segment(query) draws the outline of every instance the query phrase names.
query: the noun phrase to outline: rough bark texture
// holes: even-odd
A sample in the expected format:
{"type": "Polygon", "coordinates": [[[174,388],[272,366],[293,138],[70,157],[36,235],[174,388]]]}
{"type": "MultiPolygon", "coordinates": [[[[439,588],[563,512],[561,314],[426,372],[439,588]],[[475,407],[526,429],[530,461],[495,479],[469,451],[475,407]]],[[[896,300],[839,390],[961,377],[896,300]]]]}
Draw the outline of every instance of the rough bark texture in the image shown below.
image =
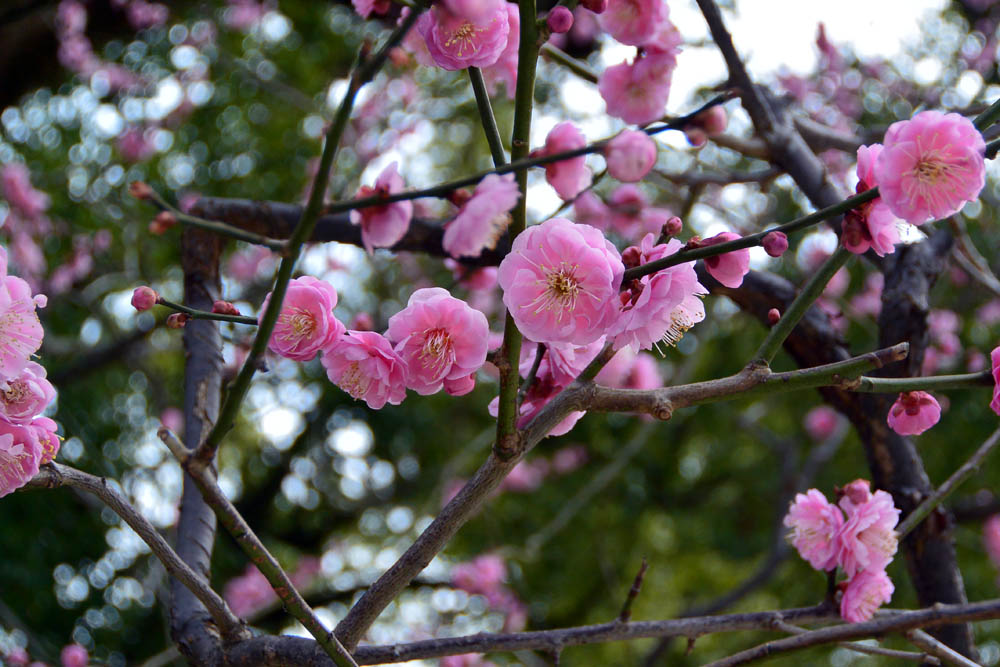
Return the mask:
{"type": "MultiPolygon", "coordinates": [[[[186,323],[183,336],[186,357],[184,410],[185,420],[184,443],[190,450],[197,446],[203,434],[209,430],[217,417],[220,403],[222,362],[220,334],[216,322],[205,320],[191,320],[186,323]]],[[[171,579],[170,631],[172,637],[191,664],[204,665],[221,665],[223,657],[218,634],[205,608],[180,582],[171,579]]],[[[182,236],[182,266],[184,271],[185,305],[209,311],[220,292],[219,273],[219,256],[222,244],[218,236],[195,229],[186,229],[182,236]]],[[[185,474],[183,493],[177,530],[176,551],[181,558],[206,580],[210,580],[210,564],[216,527],[216,516],[203,499],[193,481],[185,474]]]]}

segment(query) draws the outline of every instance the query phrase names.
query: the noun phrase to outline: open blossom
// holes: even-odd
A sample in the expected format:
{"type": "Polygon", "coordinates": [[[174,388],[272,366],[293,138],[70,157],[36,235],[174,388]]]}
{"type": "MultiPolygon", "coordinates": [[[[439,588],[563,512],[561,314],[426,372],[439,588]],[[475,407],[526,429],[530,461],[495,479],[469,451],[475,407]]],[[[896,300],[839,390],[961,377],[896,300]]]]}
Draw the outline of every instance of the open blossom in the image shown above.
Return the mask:
{"type": "Polygon", "coordinates": [[[926,431],[939,421],[941,410],[939,403],[931,394],[922,391],[902,392],[887,414],[887,423],[895,432],[901,435],[918,435],[926,431]]]}
{"type": "Polygon", "coordinates": [[[44,333],[35,308],[45,306],[46,298],[43,294],[32,297],[30,285],[21,278],[7,275],[7,250],[0,245],[0,380],[17,376],[28,365],[29,357],[40,348],[44,333]]]}
{"type": "MultiPolygon", "coordinates": [[[[894,505],[891,495],[884,491],[877,490],[864,499],[858,495],[852,498],[850,492],[841,499],[840,506],[846,513],[847,519],[836,536],[837,562],[850,578],[863,570],[883,570],[891,561],[897,549],[897,536],[894,529],[898,521],[900,511],[894,505]]],[[[863,485],[866,494],[868,485],[866,480],[859,480],[863,485]]]]}
{"type": "MultiPolygon", "coordinates": [[[[636,352],[640,349],[649,349],[661,342],[671,345],[676,344],[688,329],[703,318],[705,313],[699,297],[707,294],[707,290],[698,282],[693,262],[687,262],[642,277],[631,284],[630,289],[621,295],[621,311],[608,330],[608,336],[612,338],[616,350],[629,345],[636,352]]],[[[638,251],[640,265],[675,254],[683,246],[679,240],[671,239],[665,244],[655,245],[654,236],[651,232],[643,238],[638,251]]]]}
{"type": "Polygon", "coordinates": [[[989,406],[996,414],[1000,415],[1000,345],[992,350],[990,357],[991,363],[992,374],[994,381],[993,396],[989,406]]]}
{"type": "Polygon", "coordinates": [[[494,94],[499,83],[504,83],[508,99],[514,98],[516,88],[520,25],[519,10],[517,4],[510,2],[505,2],[509,29],[507,44],[494,64],[481,69],[490,95],[494,94]]]}
{"type": "MultiPolygon", "coordinates": [[[[564,387],[555,383],[550,372],[546,369],[540,369],[535,381],[525,394],[521,405],[517,422],[517,428],[524,428],[564,387]]],[[[570,431],[580,419],[585,415],[585,411],[573,411],[548,431],[547,435],[552,436],[564,435],[570,431]]],[[[498,416],[499,396],[493,399],[488,407],[489,414],[494,417],[498,416]]]]}
{"type": "Polygon", "coordinates": [[[669,97],[673,71],[676,65],[676,56],[668,54],[648,54],[637,58],[631,63],[624,63],[606,68],[599,78],[598,85],[599,91],[606,104],[608,114],[621,119],[628,123],[643,125],[658,119],[662,116],[669,97]]]}
{"type": "Polygon", "coordinates": [[[619,234],[627,239],[639,238],[647,233],[660,234],[664,226],[674,217],[669,209],[651,206],[649,200],[639,187],[630,183],[624,183],[617,188],[609,195],[606,208],[609,216],[608,224],[619,234]]]}
{"type": "MultiPolygon", "coordinates": [[[[411,201],[406,200],[387,204],[371,206],[350,211],[350,219],[352,223],[361,226],[363,244],[370,255],[376,247],[391,247],[405,236],[412,218],[413,206],[411,201]]],[[[357,193],[358,198],[373,196],[383,196],[400,192],[404,186],[403,178],[398,174],[396,162],[391,162],[377,178],[374,186],[362,186],[357,193]]]]}
{"type": "Polygon", "coordinates": [[[893,214],[915,225],[947,217],[959,211],[965,204],[977,198],[985,183],[984,139],[970,120],[956,113],[944,113],[937,111],[922,111],[909,120],[893,123],[886,132],[881,153],[875,159],[874,174],[880,189],[880,196],[893,214]]]}
{"type": "Polygon", "coordinates": [[[29,171],[24,165],[17,163],[9,163],[0,168],[0,181],[5,199],[26,218],[34,218],[39,216],[49,207],[49,197],[44,193],[35,189],[31,184],[29,171]]]}
{"type": "MultiPolygon", "coordinates": [[[[345,331],[345,326],[332,314],[337,302],[337,293],[330,284],[309,276],[303,276],[289,282],[280,313],[269,343],[269,349],[282,356],[298,361],[307,361],[313,359],[319,351],[329,346],[345,331]]],[[[271,293],[267,294],[261,312],[262,317],[270,301],[271,293]]]]}
{"type": "Polygon", "coordinates": [[[456,216],[446,226],[442,245],[448,253],[454,257],[479,257],[484,248],[493,249],[510,222],[509,213],[517,203],[520,197],[520,192],[512,174],[501,175],[489,174],[478,184],[472,196],[461,208],[456,216]]]}
{"type": "Polygon", "coordinates": [[[46,378],[46,370],[37,363],[29,361],[25,367],[18,376],[9,379],[4,383],[0,382],[0,415],[12,422],[18,424],[25,424],[30,422],[36,415],[40,414],[55,397],[55,390],[46,378]]]}
{"type": "MultiPolygon", "coordinates": [[[[853,253],[862,254],[870,248],[879,256],[893,253],[899,240],[898,225],[902,223],[890,210],[887,204],[879,197],[849,211],[845,217],[842,239],[846,248],[853,253]]],[[[875,164],[883,149],[882,144],[874,144],[870,146],[860,146],[857,152],[857,174],[859,181],[856,190],[859,194],[872,188],[877,185],[874,173],[875,164]]]]}
{"type": "MultiPolygon", "coordinates": [[[[749,271],[749,249],[745,248],[703,259],[707,272],[722,284],[731,288],[739,287],[742,283],[744,277],[749,271]]],[[[723,232],[701,242],[700,246],[709,246],[740,239],[740,235],[732,232],[723,232]]]]}
{"type": "Polygon", "coordinates": [[[656,142],[644,132],[631,130],[624,130],[613,138],[604,149],[608,172],[616,179],[626,182],[636,182],[642,179],[652,168],[656,161],[656,142]]]}
{"type": "Polygon", "coordinates": [[[810,489],[804,494],[800,493],[796,495],[783,522],[785,526],[791,529],[790,540],[799,553],[815,570],[833,570],[837,565],[837,548],[836,537],[844,521],[843,515],[837,506],[828,502],[824,495],[817,489],[810,489]]]}
{"type": "Polygon", "coordinates": [[[852,577],[848,582],[842,596],[840,612],[843,619],[850,623],[864,622],[870,620],[881,605],[889,602],[894,591],[894,587],[885,570],[866,570],[852,577]]]}
{"type": "Polygon", "coordinates": [[[19,426],[9,422],[4,419],[0,419],[0,497],[5,496],[26,484],[38,471],[42,455],[41,448],[33,431],[26,426],[19,426]]]}
{"type": "MultiPolygon", "coordinates": [[[[583,155],[544,165],[546,179],[562,199],[567,200],[572,199],[592,183],[592,173],[585,163],[585,159],[583,155]]],[[[581,148],[586,145],[586,139],[580,130],[571,122],[565,121],[556,125],[547,135],[544,148],[533,152],[533,156],[545,156],[581,148]]]]}
{"type": "Polygon", "coordinates": [[[417,21],[416,28],[424,39],[429,53],[436,64],[446,70],[460,70],[469,67],[486,67],[496,63],[508,42],[509,26],[506,3],[474,21],[452,12],[445,5],[436,4],[428,11],[422,14],[417,21]]]}
{"type": "Polygon", "coordinates": [[[471,594],[485,594],[490,593],[502,587],[507,575],[506,565],[502,557],[492,554],[487,554],[476,557],[472,561],[457,564],[452,568],[451,577],[453,585],[471,594]]]}
{"type": "Polygon", "coordinates": [[[618,292],[624,268],[617,250],[597,229],[561,218],[553,218],[539,225],[530,227],[514,239],[511,251],[499,265],[498,279],[503,292],[503,301],[518,327],[527,338],[538,342],[586,345],[601,337],[618,314],[618,292]]]}
{"type": "Polygon", "coordinates": [[[411,295],[406,308],[389,318],[387,336],[395,345],[395,350],[405,362],[407,369],[406,385],[423,395],[436,393],[443,387],[451,395],[461,395],[474,389],[474,373],[485,363],[489,330],[485,315],[469,306],[463,301],[453,297],[444,288],[424,288],[416,291],[411,295]]]}
{"type": "Polygon", "coordinates": [[[332,382],[356,399],[364,400],[371,409],[381,409],[387,402],[397,406],[404,400],[406,391],[406,365],[402,358],[394,351],[390,342],[380,334],[369,331],[348,331],[323,351],[321,362],[332,382]]]}
{"type": "Polygon", "coordinates": [[[634,46],[641,46],[650,41],[661,27],[661,23],[667,20],[668,8],[665,0],[608,0],[607,8],[599,17],[600,26],[619,42],[634,46]]]}
{"type": "Polygon", "coordinates": [[[60,438],[57,433],[58,428],[55,421],[46,417],[35,417],[28,426],[38,443],[41,450],[40,464],[48,463],[54,459],[60,448],[60,438]]]}

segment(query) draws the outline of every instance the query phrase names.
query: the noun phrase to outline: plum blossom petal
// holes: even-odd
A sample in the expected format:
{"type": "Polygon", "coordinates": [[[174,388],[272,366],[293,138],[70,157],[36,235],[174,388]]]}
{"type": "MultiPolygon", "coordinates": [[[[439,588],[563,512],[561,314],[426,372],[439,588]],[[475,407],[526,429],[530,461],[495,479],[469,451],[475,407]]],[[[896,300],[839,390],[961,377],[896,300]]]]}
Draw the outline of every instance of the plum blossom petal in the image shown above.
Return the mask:
{"type": "Polygon", "coordinates": [[[848,582],[842,596],[840,609],[842,618],[851,624],[870,620],[881,605],[890,601],[894,591],[894,587],[886,572],[880,569],[878,570],[866,570],[852,577],[848,582]]]}
{"type": "MultiPolygon", "coordinates": [[[[742,284],[743,278],[749,271],[750,256],[748,247],[704,259],[705,268],[711,276],[727,287],[734,288],[738,287],[742,284]]],[[[723,232],[701,242],[700,246],[709,246],[740,239],[740,235],[732,232],[723,232]]]]}
{"type": "Polygon", "coordinates": [[[850,578],[863,570],[883,570],[892,559],[897,549],[897,536],[894,529],[898,522],[900,510],[895,507],[891,495],[884,491],[878,490],[861,502],[857,502],[860,498],[847,495],[841,499],[840,506],[846,513],[847,519],[836,535],[837,562],[850,578]]]}
{"type": "Polygon", "coordinates": [[[42,455],[42,451],[34,432],[30,428],[13,424],[4,419],[0,418],[0,497],[5,496],[26,484],[38,471],[42,455]]]}
{"type": "Polygon", "coordinates": [[[490,174],[478,184],[472,196],[462,207],[454,219],[447,224],[442,243],[446,251],[454,257],[479,257],[484,249],[493,249],[510,222],[509,213],[517,203],[520,197],[520,192],[513,174],[500,175],[490,174]]]}
{"type": "Polygon", "coordinates": [[[818,489],[810,489],[804,494],[800,493],[796,495],[783,522],[785,526],[791,529],[790,540],[801,556],[805,560],[816,570],[833,570],[837,565],[837,544],[835,539],[844,521],[843,513],[836,506],[828,501],[818,489]]]}
{"type": "MultiPolygon", "coordinates": [[[[585,163],[585,157],[581,155],[545,165],[546,179],[562,199],[571,200],[590,185],[592,181],[592,173],[585,163]]],[[[571,122],[566,121],[558,124],[548,133],[544,148],[532,154],[539,156],[544,156],[582,148],[586,145],[586,139],[580,130],[571,122]]]]}
{"type": "MultiPolygon", "coordinates": [[[[370,255],[375,248],[391,247],[404,237],[408,229],[412,217],[413,205],[411,201],[406,200],[357,209],[350,212],[350,219],[353,224],[360,225],[362,230],[362,242],[370,255]]],[[[391,162],[377,178],[374,186],[362,186],[357,193],[358,198],[373,196],[384,196],[402,191],[404,186],[403,178],[398,174],[396,162],[391,162]]]]}
{"type": "Polygon", "coordinates": [[[941,410],[939,403],[931,394],[922,391],[902,392],[887,414],[887,423],[895,432],[901,435],[918,435],[926,431],[939,421],[941,410]]]}
{"type": "MultiPolygon", "coordinates": [[[[317,353],[331,344],[345,331],[345,326],[332,314],[337,302],[337,293],[330,284],[309,276],[303,276],[289,282],[280,314],[268,345],[269,349],[282,356],[298,361],[307,361],[313,359],[317,353]]],[[[269,303],[271,293],[267,294],[261,312],[261,318],[269,303]]]]}
{"type": "Polygon", "coordinates": [[[496,63],[508,42],[509,24],[506,2],[492,12],[473,20],[454,13],[443,4],[435,4],[417,20],[416,29],[424,39],[429,53],[437,65],[447,70],[460,70],[469,67],[486,67],[496,63]]]}
{"type": "Polygon", "coordinates": [[[347,331],[323,351],[321,362],[332,382],[356,399],[364,400],[371,409],[381,409],[387,402],[397,406],[404,400],[406,393],[406,365],[402,358],[394,351],[390,342],[380,334],[369,331],[347,331]]]}
{"type": "Polygon", "coordinates": [[[990,407],[996,414],[1000,415],[1000,345],[991,351],[990,360],[991,358],[991,370],[994,381],[993,395],[990,403],[990,407]]]}

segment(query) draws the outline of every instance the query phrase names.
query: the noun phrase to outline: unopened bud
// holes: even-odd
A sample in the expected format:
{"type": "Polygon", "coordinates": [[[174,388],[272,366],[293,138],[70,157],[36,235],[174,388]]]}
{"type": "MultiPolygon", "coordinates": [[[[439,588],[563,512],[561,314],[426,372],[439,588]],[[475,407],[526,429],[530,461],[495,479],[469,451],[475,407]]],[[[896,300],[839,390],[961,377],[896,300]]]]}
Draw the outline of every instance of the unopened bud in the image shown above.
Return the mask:
{"type": "Polygon", "coordinates": [[[703,129],[696,127],[687,127],[684,131],[686,137],[690,145],[694,147],[700,147],[706,144],[708,135],[706,133],[703,129]]]}
{"type": "Polygon", "coordinates": [[[727,113],[724,107],[716,105],[703,112],[697,116],[696,121],[701,128],[703,128],[707,135],[712,136],[724,132],[728,123],[727,113]]]}
{"type": "Polygon", "coordinates": [[[222,300],[218,300],[213,303],[212,313],[229,315],[233,315],[237,316],[241,314],[235,306],[230,302],[222,300]]]}
{"type": "Polygon", "coordinates": [[[372,316],[366,312],[359,312],[353,317],[348,326],[348,330],[359,331],[372,331],[374,328],[374,322],[372,316]]]}
{"type": "Polygon", "coordinates": [[[781,314],[779,310],[775,308],[773,308],[768,311],[767,316],[768,321],[771,326],[775,325],[781,318],[781,314]]]}
{"type": "Polygon", "coordinates": [[[780,257],[788,248],[788,241],[787,237],[783,232],[775,231],[767,234],[763,239],[762,244],[766,253],[772,257],[780,257]]]}
{"type": "Polygon", "coordinates": [[[140,286],[134,290],[131,301],[131,305],[139,312],[143,312],[152,308],[158,301],[160,297],[156,291],[147,286],[140,286]]]}
{"type": "Polygon", "coordinates": [[[179,329],[184,327],[189,318],[188,314],[184,313],[173,313],[166,319],[166,327],[174,329],[179,329]]]}
{"type": "Polygon", "coordinates": [[[661,227],[661,235],[667,238],[675,236],[681,232],[683,227],[683,222],[678,216],[673,216],[661,227]]]}
{"type": "Polygon", "coordinates": [[[641,252],[639,248],[635,246],[629,246],[622,254],[622,262],[626,268],[633,268],[639,266],[641,263],[641,252]]]}
{"type": "Polygon", "coordinates": [[[472,193],[467,189],[458,189],[451,192],[447,197],[448,200],[457,207],[461,207],[472,197],[472,193]]]}
{"type": "Polygon", "coordinates": [[[579,4],[596,14],[600,14],[607,10],[608,4],[608,0],[581,0],[579,4]]]}
{"type": "Polygon", "coordinates": [[[156,235],[161,235],[177,224],[176,217],[170,211],[160,211],[150,223],[148,228],[150,233],[156,235]]]}
{"type": "Polygon", "coordinates": [[[129,191],[132,196],[140,200],[149,200],[153,195],[153,190],[147,183],[140,181],[133,181],[129,186],[129,191]]]}
{"type": "Polygon", "coordinates": [[[564,6],[558,5],[549,11],[546,21],[549,28],[553,33],[566,33],[571,29],[574,19],[572,11],[564,6]]]}
{"type": "Polygon", "coordinates": [[[698,248],[703,245],[702,240],[697,234],[689,239],[683,249],[690,250],[698,248]]]}

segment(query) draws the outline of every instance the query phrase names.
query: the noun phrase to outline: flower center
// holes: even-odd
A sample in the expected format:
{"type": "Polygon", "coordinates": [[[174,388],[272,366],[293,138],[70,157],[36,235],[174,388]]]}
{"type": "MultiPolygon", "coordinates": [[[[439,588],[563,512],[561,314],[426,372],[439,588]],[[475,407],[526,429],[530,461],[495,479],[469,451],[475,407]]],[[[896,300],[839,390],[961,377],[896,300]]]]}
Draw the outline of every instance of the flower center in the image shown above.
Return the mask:
{"type": "Polygon", "coordinates": [[[428,368],[438,371],[445,365],[450,365],[453,358],[451,337],[446,329],[438,328],[428,332],[424,339],[424,343],[418,356],[424,368],[428,368]]]}
{"type": "Polygon", "coordinates": [[[363,372],[358,362],[353,362],[345,371],[340,380],[340,386],[354,398],[359,399],[365,396],[372,382],[372,378],[363,372]]]}
{"type": "Polygon", "coordinates": [[[283,340],[298,343],[313,336],[317,328],[317,324],[311,313],[304,309],[300,308],[292,308],[282,313],[279,319],[285,330],[280,337],[283,340]]]}
{"type": "Polygon", "coordinates": [[[14,404],[19,402],[24,399],[28,392],[27,384],[22,380],[18,379],[8,383],[7,388],[1,392],[3,397],[3,401],[8,404],[14,404]]]}
{"type": "Polygon", "coordinates": [[[474,40],[477,33],[481,32],[485,29],[477,27],[471,23],[466,22],[461,24],[458,28],[454,30],[444,43],[445,48],[454,50],[454,54],[460,58],[468,53],[473,53],[477,50],[477,46],[474,40]]]}

